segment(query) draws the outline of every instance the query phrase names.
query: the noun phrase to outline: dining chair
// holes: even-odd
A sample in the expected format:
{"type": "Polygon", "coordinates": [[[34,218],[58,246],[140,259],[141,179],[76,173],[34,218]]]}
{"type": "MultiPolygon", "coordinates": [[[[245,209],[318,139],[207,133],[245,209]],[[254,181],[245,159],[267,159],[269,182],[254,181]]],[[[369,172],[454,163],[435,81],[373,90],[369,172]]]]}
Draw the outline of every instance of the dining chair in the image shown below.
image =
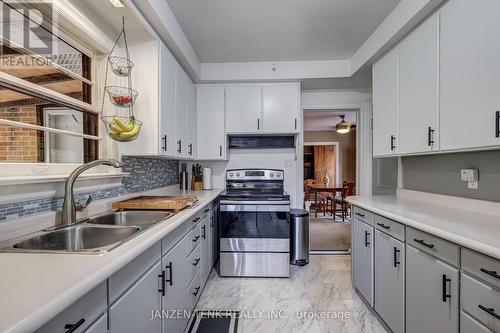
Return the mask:
{"type": "Polygon", "coordinates": [[[323,212],[324,216],[326,213],[326,200],[319,192],[318,194],[317,201],[318,199],[317,206],[315,200],[315,194],[313,190],[312,192],[309,186],[317,183],[316,180],[312,179],[307,179],[305,180],[304,181],[304,202],[311,202],[309,209],[311,213],[314,212],[323,212]]]}
{"type": "Polygon", "coordinates": [[[335,220],[335,216],[341,217],[343,223],[348,215],[351,219],[351,207],[350,203],[346,201],[346,197],[354,195],[355,189],[355,183],[353,182],[344,181],[342,187],[341,198],[333,198],[331,203],[330,210],[335,220]],[[339,207],[340,214],[337,214],[337,207],[339,207]]]}

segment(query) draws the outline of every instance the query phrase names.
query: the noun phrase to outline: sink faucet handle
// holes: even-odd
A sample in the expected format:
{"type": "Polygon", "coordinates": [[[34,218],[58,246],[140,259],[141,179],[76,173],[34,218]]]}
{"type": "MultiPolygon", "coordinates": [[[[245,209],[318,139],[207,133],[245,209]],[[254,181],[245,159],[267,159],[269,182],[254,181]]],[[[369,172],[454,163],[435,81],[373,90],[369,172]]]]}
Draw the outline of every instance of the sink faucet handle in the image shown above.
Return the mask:
{"type": "Polygon", "coordinates": [[[85,202],[86,203],[75,203],[75,210],[78,211],[82,211],[86,209],[89,204],[93,201],[93,198],[89,195],[85,202]]]}

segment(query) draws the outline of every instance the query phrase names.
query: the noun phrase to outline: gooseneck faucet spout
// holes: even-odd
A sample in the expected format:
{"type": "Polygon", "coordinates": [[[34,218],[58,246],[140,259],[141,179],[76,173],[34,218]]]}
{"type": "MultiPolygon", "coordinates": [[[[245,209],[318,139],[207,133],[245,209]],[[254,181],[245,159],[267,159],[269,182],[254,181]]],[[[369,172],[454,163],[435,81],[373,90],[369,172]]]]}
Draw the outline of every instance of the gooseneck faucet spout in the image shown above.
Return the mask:
{"type": "Polygon", "coordinates": [[[114,159],[100,159],[82,165],[74,170],[69,176],[65,184],[65,190],[64,201],[62,209],[62,214],[61,225],[70,225],[76,223],[76,212],[84,210],[87,206],[92,200],[92,196],[91,198],[90,195],[85,203],[76,203],[74,200],[74,195],[73,191],[74,183],[79,175],[85,171],[91,168],[101,165],[105,165],[112,166],[116,168],[121,168],[122,164],[118,161],[114,159]]]}

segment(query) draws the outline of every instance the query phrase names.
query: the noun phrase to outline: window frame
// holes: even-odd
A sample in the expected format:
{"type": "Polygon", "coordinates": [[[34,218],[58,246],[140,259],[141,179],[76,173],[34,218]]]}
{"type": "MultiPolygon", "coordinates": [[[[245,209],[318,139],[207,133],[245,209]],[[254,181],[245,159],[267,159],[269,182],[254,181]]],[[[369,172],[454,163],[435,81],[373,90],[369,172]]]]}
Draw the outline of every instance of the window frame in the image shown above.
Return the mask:
{"type": "MultiPolygon", "coordinates": [[[[99,76],[99,69],[106,60],[102,55],[102,49],[109,49],[109,45],[89,45],[82,42],[81,36],[73,35],[68,31],[78,31],[78,34],[84,34],[92,39],[96,33],[102,36],[101,41],[109,38],[101,31],[83,31],[79,25],[69,20],[59,20],[56,36],[90,58],[90,80],[75,74],[55,63],[49,63],[53,67],[76,79],[89,84],[91,92],[91,102],[87,103],[22,79],[4,72],[0,72],[0,83],[8,88],[64,106],[77,110],[99,115],[100,111],[96,103],[102,99],[102,93],[99,88],[102,83],[99,76]]],[[[22,174],[28,177],[37,176],[42,177],[55,174],[60,175],[62,169],[64,174],[68,174],[83,163],[28,163],[0,162],[1,178],[14,175],[19,177],[19,164],[25,165],[24,171],[33,170],[22,174]],[[42,176],[40,169],[45,170],[42,176]],[[56,171],[50,171],[54,166],[56,171]]],[[[103,139],[102,135],[103,131],[100,123],[97,129],[97,136],[51,128],[45,126],[33,125],[15,121],[0,119],[0,124],[22,128],[39,130],[45,133],[55,133],[93,140],[97,143],[98,151],[97,159],[102,157],[103,139]]],[[[65,11],[70,11],[70,7],[60,6],[55,9],[59,15],[66,15],[65,11]]],[[[37,55],[26,49],[26,55],[37,57],[37,55]]]]}

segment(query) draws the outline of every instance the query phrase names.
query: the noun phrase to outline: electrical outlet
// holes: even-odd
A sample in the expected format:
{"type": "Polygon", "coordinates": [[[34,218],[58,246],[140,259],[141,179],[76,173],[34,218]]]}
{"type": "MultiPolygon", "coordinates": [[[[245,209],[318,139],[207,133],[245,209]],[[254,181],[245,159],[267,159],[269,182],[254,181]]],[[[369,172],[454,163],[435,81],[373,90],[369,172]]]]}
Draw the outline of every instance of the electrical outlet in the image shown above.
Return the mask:
{"type": "Polygon", "coordinates": [[[461,172],[461,180],[468,183],[467,184],[467,185],[469,189],[477,189],[478,187],[478,182],[479,174],[478,169],[462,169],[461,172]]]}

